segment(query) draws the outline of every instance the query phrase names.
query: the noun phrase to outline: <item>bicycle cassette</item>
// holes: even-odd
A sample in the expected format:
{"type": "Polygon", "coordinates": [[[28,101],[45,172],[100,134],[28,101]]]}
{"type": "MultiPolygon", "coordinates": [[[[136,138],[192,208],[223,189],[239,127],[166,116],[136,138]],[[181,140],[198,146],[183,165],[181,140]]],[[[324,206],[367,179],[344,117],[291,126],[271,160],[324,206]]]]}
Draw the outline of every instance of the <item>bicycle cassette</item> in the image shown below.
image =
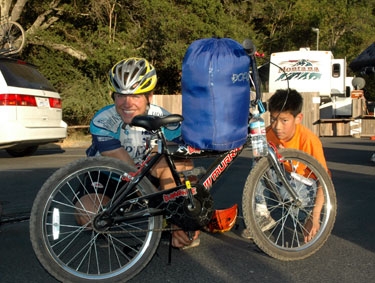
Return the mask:
{"type": "Polygon", "coordinates": [[[168,202],[166,206],[166,213],[168,221],[176,225],[182,229],[186,231],[193,231],[198,230],[208,224],[214,212],[212,196],[210,194],[203,185],[195,184],[191,189],[193,194],[193,198],[194,206],[192,206],[190,200],[188,196],[180,197],[168,202]]]}

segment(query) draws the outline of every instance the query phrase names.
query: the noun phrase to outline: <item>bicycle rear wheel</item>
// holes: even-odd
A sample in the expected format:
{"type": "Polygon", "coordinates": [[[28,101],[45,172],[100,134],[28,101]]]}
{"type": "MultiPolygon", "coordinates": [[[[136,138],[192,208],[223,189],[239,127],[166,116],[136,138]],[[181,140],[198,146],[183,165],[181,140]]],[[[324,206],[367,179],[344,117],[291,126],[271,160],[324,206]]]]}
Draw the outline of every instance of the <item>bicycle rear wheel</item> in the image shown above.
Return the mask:
{"type": "MultiPolygon", "coordinates": [[[[104,208],[103,198],[98,194],[111,196],[113,200],[118,193],[118,189],[125,184],[120,177],[124,172],[134,172],[134,169],[123,162],[112,158],[98,157],[81,159],[58,170],[46,181],[37,195],[32,208],[30,219],[30,237],[35,254],[45,269],[57,279],[63,282],[123,282],[129,280],[144,268],[154,255],[161,237],[162,216],[139,218],[111,226],[106,231],[98,232],[93,230],[90,221],[85,224],[78,224],[78,217],[86,217],[94,220],[95,213],[78,205],[82,195],[97,194],[96,202],[99,212],[104,208]]],[[[136,188],[128,194],[129,199],[155,192],[155,188],[147,179],[143,179],[136,188]]],[[[134,200],[130,205],[122,207],[122,211],[131,212],[147,205],[134,200]]]]}
{"type": "Polygon", "coordinates": [[[282,167],[287,179],[298,195],[300,202],[293,201],[289,194],[283,187],[276,174],[271,162],[268,158],[263,158],[258,161],[249,175],[244,187],[242,204],[245,223],[251,238],[259,248],[272,257],[286,261],[299,260],[310,256],[319,250],[327,240],[334,226],[337,206],[334,186],[329,175],[319,162],[311,156],[301,151],[290,149],[281,149],[280,153],[284,159],[282,167]],[[305,242],[305,238],[308,234],[313,220],[318,221],[320,227],[316,235],[309,241],[305,242]]]}
{"type": "Polygon", "coordinates": [[[21,25],[19,23],[11,21],[6,21],[8,22],[3,22],[0,26],[0,53],[4,55],[8,55],[15,54],[20,52],[24,46],[25,42],[25,32],[21,25]]]}

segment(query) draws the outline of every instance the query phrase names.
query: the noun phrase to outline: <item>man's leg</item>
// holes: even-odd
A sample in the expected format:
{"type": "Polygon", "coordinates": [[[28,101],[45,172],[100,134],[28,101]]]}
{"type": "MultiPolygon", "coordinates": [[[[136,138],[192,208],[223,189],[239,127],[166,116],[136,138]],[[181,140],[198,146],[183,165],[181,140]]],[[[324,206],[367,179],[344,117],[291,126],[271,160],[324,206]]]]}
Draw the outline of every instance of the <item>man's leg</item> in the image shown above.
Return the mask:
{"type": "MultiPolygon", "coordinates": [[[[152,168],[151,175],[159,179],[160,183],[160,189],[164,190],[172,188],[176,186],[171,172],[169,168],[165,159],[166,158],[162,158],[156,165],[153,169],[152,168]]],[[[192,161],[188,159],[185,159],[181,160],[175,161],[176,170],[180,172],[183,171],[191,170],[195,167],[194,166],[192,161]]]]}
{"type": "MultiPolygon", "coordinates": [[[[151,174],[155,177],[159,178],[160,182],[160,188],[164,190],[172,188],[176,186],[175,182],[174,182],[172,174],[169,168],[165,159],[163,157],[159,162],[152,171],[151,174]]],[[[199,236],[200,230],[192,232],[192,235],[188,235],[185,231],[181,230],[177,230],[172,232],[172,246],[178,248],[183,248],[194,244],[197,240],[199,236]]],[[[194,168],[192,160],[187,159],[179,160],[175,162],[176,167],[177,171],[182,171],[191,170],[194,168]]],[[[178,228],[177,225],[173,227],[178,228]]]]}

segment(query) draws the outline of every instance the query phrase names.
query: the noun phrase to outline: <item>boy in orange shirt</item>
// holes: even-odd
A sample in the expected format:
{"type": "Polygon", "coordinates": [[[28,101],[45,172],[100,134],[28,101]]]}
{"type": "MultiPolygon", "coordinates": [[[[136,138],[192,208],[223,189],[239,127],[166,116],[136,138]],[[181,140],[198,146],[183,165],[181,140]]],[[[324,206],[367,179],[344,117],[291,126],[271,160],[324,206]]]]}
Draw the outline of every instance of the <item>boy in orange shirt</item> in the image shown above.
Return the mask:
{"type": "MultiPolygon", "coordinates": [[[[266,128],[267,136],[267,140],[273,143],[279,148],[289,148],[301,150],[311,155],[317,159],[329,173],[326,162],[321,141],[313,132],[301,124],[303,116],[302,112],[303,99],[298,91],[290,89],[285,90],[281,89],[276,91],[269,100],[268,109],[270,113],[270,126],[266,128]]],[[[304,236],[305,242],[309,242],[319,230],[320,226],[319,221],[319,217],[324,200],[322,190],[317,188],[315,204],[311,215],[305,223],[306,232],[304,236]]],[[[266,231],[272,228],[276,223],[268,212],[268,217],[262,219],[261,230],[266,231]]],[[[243,237],[247,238],[247,230],[244,230],[243,237]]]]}
{"type": "Polygon", "coordinates": [[[321,141],[313,132],[301,124],[303,114],[301,113],[303,104],[303,97],[295,90],[277,90],[273,96],[269,100],[270,121],[271,125],[267,127],[267,140],[273,143],[280,148],[291,148],[301,150],[315,157],[328,172],[328,170],[321,141]]]}

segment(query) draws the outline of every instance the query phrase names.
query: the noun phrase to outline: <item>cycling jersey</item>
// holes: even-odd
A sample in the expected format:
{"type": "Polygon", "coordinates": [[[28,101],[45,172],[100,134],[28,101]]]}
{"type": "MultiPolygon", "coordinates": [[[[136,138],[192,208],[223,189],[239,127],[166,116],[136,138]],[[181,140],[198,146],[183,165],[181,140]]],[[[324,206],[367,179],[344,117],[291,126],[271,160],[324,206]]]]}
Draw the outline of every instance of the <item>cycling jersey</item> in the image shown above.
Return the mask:
{"type": "MultiPolygon", "coordinates": [[[[122,147],[127,151],[132,159],[137,163],[144,157],[146,149],[153,145],[153,140],[155,140],[155,136],[151,133],[140,127],[132,127],[126,124],[122,121],[121,117],[117,112],[114,105],[109,105],[99,110],[93,118],[90,124],[90,131],[92,135],[92,144],[86,151],[87,156],[93,156],[100,155],[101,152],[112,150],[122,147]]],[[[169,112],[163,108],[156,105],[150,104],[147,114],[155,116],[165,116],[169,114],[169,112]]],[[[174,130],[179,132],[179,126],[174,130]]],[[[174,136],[180,135],[175,133],[174,136]]]]}

